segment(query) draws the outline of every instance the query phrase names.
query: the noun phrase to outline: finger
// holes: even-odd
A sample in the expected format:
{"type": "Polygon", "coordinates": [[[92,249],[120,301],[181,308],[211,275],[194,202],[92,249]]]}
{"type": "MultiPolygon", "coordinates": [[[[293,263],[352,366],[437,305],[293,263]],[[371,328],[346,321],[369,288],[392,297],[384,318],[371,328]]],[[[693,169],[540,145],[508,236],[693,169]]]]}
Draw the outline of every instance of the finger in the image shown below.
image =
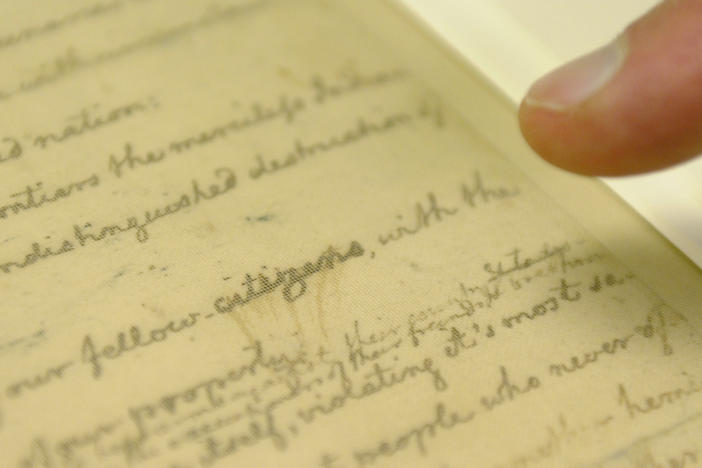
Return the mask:
{"type": "Polygon", "coordinates": [[[702,0],[669,0],[662,3],[632,25],[609,45],[558,69],[533,85],[520,107],[520,125],[527,142],[545,159],[562,168],[588,175],[619,175],[645,172],[669,166],[702,153],[702,0]]]}

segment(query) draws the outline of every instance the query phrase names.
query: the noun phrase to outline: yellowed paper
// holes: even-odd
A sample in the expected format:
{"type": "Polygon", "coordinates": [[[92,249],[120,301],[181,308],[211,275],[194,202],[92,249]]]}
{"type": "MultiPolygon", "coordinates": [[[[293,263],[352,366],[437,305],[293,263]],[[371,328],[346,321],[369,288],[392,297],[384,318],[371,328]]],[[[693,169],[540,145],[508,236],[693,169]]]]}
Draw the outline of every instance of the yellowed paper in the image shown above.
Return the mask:
{"type": "Polygon", "coordinates": [[[203,3],[159,0],[53,3],[4,5],[0,53],[8,69],[0,79],[3,135],[0,162],[0,461],[8,467],[370,467],[693,466],[701,459],[702,373],[699,369],[699,275],[601,189],[530,168],[523,150],[514,151],[513,127],[496,125],[506,115],[502,101],[445,55],[410,22],[388,5],[306,0],[203,3]],[[647,268],[630,259],[595,219],[610,216],[661,263],[647,268]],[[672,272],[688,297],[661,287],[672,272]],[[449,100],[444,82],[460,70],[450,85],[463,89],[449,100]],[[579,190],[587,208],[572,209],[579,190]],[[474,105],[464,105],[467,89],[474,105]]]}

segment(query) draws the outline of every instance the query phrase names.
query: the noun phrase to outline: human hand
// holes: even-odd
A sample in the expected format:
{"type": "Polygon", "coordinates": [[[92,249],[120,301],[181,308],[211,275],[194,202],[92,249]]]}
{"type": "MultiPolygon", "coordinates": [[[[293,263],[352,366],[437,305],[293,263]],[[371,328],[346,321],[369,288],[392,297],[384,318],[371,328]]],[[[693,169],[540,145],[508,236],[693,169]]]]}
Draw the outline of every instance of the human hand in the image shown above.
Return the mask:
{"type": "Polygon", "coordinates": [[[520,125],[527,141],[544,159],[567,170],[589,175],[621,175],[645,172],[666,167],[688,159],[702,153],[702,0],[666,0],[630,26],[612,44],[563,66],[535,83],[522,103],[519,113],[520,125]]]}

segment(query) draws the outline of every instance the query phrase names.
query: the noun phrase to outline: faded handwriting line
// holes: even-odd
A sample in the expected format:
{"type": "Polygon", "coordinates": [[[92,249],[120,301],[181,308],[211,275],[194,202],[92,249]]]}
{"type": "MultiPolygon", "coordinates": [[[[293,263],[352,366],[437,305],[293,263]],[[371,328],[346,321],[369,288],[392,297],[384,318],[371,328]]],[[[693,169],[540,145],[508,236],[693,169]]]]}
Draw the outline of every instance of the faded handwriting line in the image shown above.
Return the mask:
{"type": "Polygon", "coordinates": [[[33,142],[33,146],[45,149],[52,144],[62,143],[70,139],[82,136],[87,133],[101,129],[103,127],[116,123],[132,116],[152,110],[159,106],[158,101],[153,97],[145,99],[131,102],[103,110],[99,104],[93,104],[92,106],[81,109],[79,113],[68,117],[69,123],[63,126],[60,130],[52,132],[45,132],[34,137],[33,142]]]}
{"type": "Polygon", "coordinates": [[[326,139],[313,142],[304,143],[299,139],[295,141],[293,149],[289,151],[285,157],[277,158],[264,158],[260,153],[255,157],[256,165],[249,170],[249,174],[252,179],[258,179],[263,176],[272,174],[299,164],[310,157],[330,152],[390,131],[407,125],[412,121],[412,117],[409,113],[399,112],[374,121],[363,118],[359,118],[354,126],[337,135],[332,136],[326,139]]]}
{"type": "Polygon", "coordinates": [[[662,408],[679,402],[691,396],[702,392],[702,384],[696,380],[694,376],[684,372],[683,373],[687,380],[687,384],[676,388],[657,393],[654,395],[647,395],[639,401],[634,401],[626,387],[621,382],[618,386],[618,405],[624,407],[627,413],[631,419],[654,412],[662,408]]]}
{"type": "MultiPolygon", "coordinates": [[[[125,143],[121,154],[111,154],[108,160],[108,170],[117,177],[122,177],[128,169],[132,171],[142,167],[161,163],[173,156],[185,154],[193,150],[226,138],[234,134],[278,121],[287,125],[292,124],[297,119],[299,114],[309,109],[311,103],[319,105],[328,102],[331,98],[362,90],[372,86],[379,86],[404,78],[407,73],[392,70],[380,71],[367,74],[347,71],[343,79],[326,85],[335,91],[312,90],[318,95],[313,100],[301,95],[289,96],[283,95],[273,102],[254,101],[242,109],[239,102],[232,103],[238,116],[211,125],[188,136],[176,138],[151,150],[139,151],[135,149],[135,144],[130,142],[125,143]],[[320,98],[322,92],[330,93],[320,98]]],[[[257,165],[249,170],[250,177],[254,179],[297,164],[306,158],[336,149],[388,131],[396,127],[408,124],[412,118],[408,113],[400,112],[378,119],[358,118],[355,125],[339,134],[319,141],[303,143],[300,139],[295,141],[294,148],[283,158],[277,159],[265,158],[260,154],[255,157],[257,165]]]]}
{"type": "Polygon", "coordinates": [[[33,333],[33,334],[17,338],[4,342],[0,343],[0,354],[19,348],[26,349],[33,347],[46,340],[46,330],[42,328],[33,333]]]}
{"type": "Polygon", "coordinates": [[[307,289],[306,279],[322,271],[334,269],[336,265],[346,262],[350,259],[363,256],[365,252],[360,243],[356,241],[352,241],[345,253],[341,253],[333,247],[329,247],[313,262],[307,262],[299,267],[292,267],[280,270],[276,268],[274,277],[269,276],[263,271],[254,276],[247,273],[244,280],[241,284],[246,287],[245,293],[238,292],[228,296],[220,296],[214,302],[215,309],[220,313],[227,313],[256,299],[274,292],[280,288],[283,298],[288,302],[294,302],[306,293],[307,289]]]}
{"type": "Polygon", "coordinates": [[[421,423],[396,437],[381,442],[374,448],[354,451],[353,457],[359,467],[363,467],[374,464],[380,460],[390,457],[412,445],[416,446],[420,454],[427,455],[426,438],[435,438],[440,430],[448,431],[457,426],[468,424],[473,420],[475,413],[471,411],[461,413],[447,410],[444,403],[437,403],[434,409],[434,414],[431,420],[425,423],[421,423]]]}
{"type": "Polygon", "coordinates": [[[570,245],[567,243],[552,247],[548,245],[544,245],[542,251],[534,257],[521,258],[522,253],[520,249],[515,249],[505,255],[510,259],[510,264],[506,267],[503,266],[502,261],[498,261],[496,265],[487,262],[484,266],[484,270],[492,275],[488,280],[491,282],[518,271],[524,270],[547,260],[557,257],[562,259],[564,254],[570,249],[570,245]]]}
{"type": "Polygon", "coordinates": [[[0,164],[8,162],[14,160],[18,159],[22,156],[23,152],[22,146],[20,144],[16,139],[9,137],[4,137],[0,142],[2,144],[0,147],[0,164]]]}
{"type": "Polygon", "coordinates": [[[89,334],[84,337],[81,346],[81,361],[91,367],[93,378],[99,378],[103,374],[104,360],[116,360],[126,353],[166,341],[171,337],[195,326],[198,322],[200,313],[193,313],[179,321],[171,321],[165,326],[151,329],[148,333],[143,333],[139,326],[131,326],[128,332],[119,332],[116,337],[115,344],[103,346],[97,346],[93,337],[89,334]]]}
{"type": "Polygon", "coordinates": [[[180,24],[134,40],[86,57],[79,56],[74,50],[70,49],[50,63],[46,63],[39,67],[38,74],[33,78],[8,89],[0,90],[0,100],[5,100],[20,94],[30,92],[72,75],[79,71],[101,65],[147,48],[166,43],[197,30],[210,26],[216,23],[232,19],[255,10],[264,5],[263,1],[256,1],[250,3],[228,7],[207,13],[198,19],[184,22],[180,24]]]}
{"type": "Polygon", "coordinates": [[[0,205],[0,220],[8,218],[26,211],[35,210],[56,202],[67,199],[75,195],[79,192],[87,191],[100,185],[100,179],[97,174],[93,174],[88,177],[68,183],[52,189],[46,189],[41,181],[28,185],[23,189],[10,195],[11,202],[0,205]]]}
{"type": "Polygon", "coordinates": [[[143,216],[129,216],[124,223],[111,223],[98,228],[89,223],[73,226],[73,238],[62,240],[59,248],[48,247],[37,241],[31,243],[30,251],[18,260],[0,262],[0,271],[6,274],[10,274],[29,267],[49,258],[65,255],[74,250],[98,242],[129,232],[133,232],[138,242],[143,243],[149,240],[150,236],[147,228],[155,222],[176,214],[183,210],[220,197],[235,189],[237,182],[236,176],[232,170],[227,168],[218,168],[213,172],[217,182],[209,184],[207,189],[203,189],[201,183],[192,178],[190,189],[182,193],[173,202],[162,207],[144,211],[143,216]]]}
{"type": "Polygon", "coordinates": [[[2,36],[0,36],[0,49],[4,49],[24,43],[47,34],[59,32],[67,27],[77,23],[113,13],[120,9],[125,4],[124,0],[115,0],[107,2],[98,2],[82,8],[65,13],[61,16],[50,19],[41,24],[26,27],[19,31],[2,36]]]}
{"type": "Polygon", "coordinates": [[[678,429],[697,420],[702,419],[702,412],[697,412],[670,425],[664,428],[649,434],[645,436],[634,439],[620,448],[594,462],[587,463],[577,468],[601,468],[610,462],[627,457],[632,449],[637,446],[656,440],[671,434],[678,429]]]}
{"type": "Polygon", "coordinates": [[[55,365],[31,377],[18,380],[7,386],[5,393],[7,397],[12,399],[20,397],[24,393],[46,386],[54,381],[63,379],[65,371],[75,363],[72,361],[66,361],[60,364],[55,365]]]}
{"type": "Polygon", "coordinates": [[[122,177],[127,169],[135,170],[140,167],[160,163],[175,154],[182,154],[205,145],[227,137],[233,133],[249,129],[276,120],[281,120],[287,123],[293,122],[299,112],[305,109],[305,101],[300,98],[289,98],[283,95],[275,105],[269,105],[258,102],[253,103],[247,112],[223,123],[215,125],[194,135],[174,140],[162,147],[144,152],[139,152],[134,149],[133,143],[125,143],[122,155],[111,154],[108,160],[108,170],[117,177],[122,177]]]}
{"type": "Polygon", "coordinates": [[[459,207],[466,209],[475,209],[482,205],[518,196],[521,192],[518,187],[508,189],[502,186],[487,186],[483,180],[483,175],[478,171],[474,171],[471,183],[461,183],[461,192],[463,204],[458,207],[441,204],[433,191],[426,194],[426,202],[420,201],[415,203],[412,215],[406,220],[403,215],[395,215],[399,225],[385,233],[378,235],[378,240],[382,246],[404,239],[409,236],[413,236],[428,229],[434,225],[441,223],[459,213],[459,207]]]}

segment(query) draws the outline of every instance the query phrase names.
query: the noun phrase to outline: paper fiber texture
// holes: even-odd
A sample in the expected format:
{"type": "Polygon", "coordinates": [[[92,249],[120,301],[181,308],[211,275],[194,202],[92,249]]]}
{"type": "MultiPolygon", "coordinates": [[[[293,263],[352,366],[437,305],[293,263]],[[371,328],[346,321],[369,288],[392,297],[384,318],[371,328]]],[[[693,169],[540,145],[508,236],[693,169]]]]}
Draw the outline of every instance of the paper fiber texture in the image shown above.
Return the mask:
{"type": "MultiPolygon", "coordinates": [[[[464,89],[475,89],[472,106],[448,99],[437,68],[427,75],[434,43],[387,4],[303,0],[204,3],[156,0],[124,0],[60,5],[50,1],[4,5],[0,53],[7,70],[0,78],[2,144],[0,158],[0,462],[7,467],[368,467],[693,466],[699,460],[702,387],[698,303],[672,300],[647,278],[652,270],[685,272],[675,284],[700,286],[700,277],[658,238],[646,237],[664,263],[649,269],[625,267],[619,250],[594,238],[602,227],[593,219],[614,214],[629,226],[638,226],[616,202],[605,204],[601,187],[581,212],[568,209],[571,191],[554,194],[562,179],[543,178],[513,161],[530,154],[502,154],[513,130],[504,125],[502,139],[474,122],[498,122],[505,110],[466,72],[464,89]]],[[[631,230],[631,240],[647,235],[631,230]]]]}

